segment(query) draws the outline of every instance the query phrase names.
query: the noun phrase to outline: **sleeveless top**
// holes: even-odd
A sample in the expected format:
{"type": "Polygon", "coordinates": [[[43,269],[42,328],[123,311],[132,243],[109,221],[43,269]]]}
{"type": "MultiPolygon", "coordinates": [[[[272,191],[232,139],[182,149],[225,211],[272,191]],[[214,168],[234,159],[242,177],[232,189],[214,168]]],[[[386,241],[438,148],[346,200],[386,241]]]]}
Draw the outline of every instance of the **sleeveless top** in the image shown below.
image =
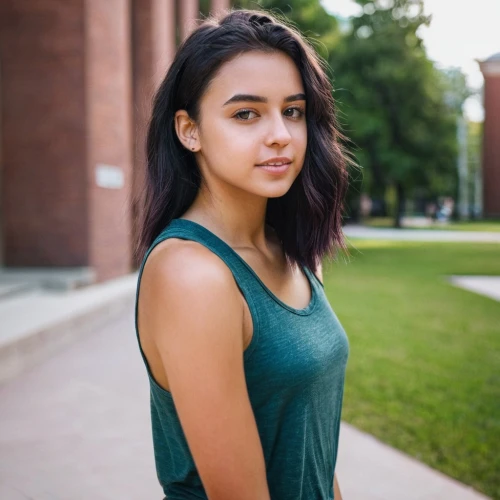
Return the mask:
{"type": "Polygon", "coordinates": [[[159,235],[146,253],[139,271],[135,308],[135,327],[140,350],[149,377],[152,432],[157,476],[168,500],[207,499],[179,420],[171,393],[160,386],[153,377],[140,343],[137,325],[137,307],[140,282],[145,262],[153,248],[165,239],[173,237],[199,242],[220,257],[231,270],[235,280],[249,307],[253,324],[253,338],[243,354],[247,387],[264,454],[268,486],[272,500],[334,500],[333,485],[338,446],[346,364],[349,352],[348,339],[325,294],[322,283],[305,265],[303,269],[311,287],[311,301],[304,309],[296,309],[284,303],[270,291],[244,259],[225,242],[202,225],[186,219],[174,219],[159,235]]]}

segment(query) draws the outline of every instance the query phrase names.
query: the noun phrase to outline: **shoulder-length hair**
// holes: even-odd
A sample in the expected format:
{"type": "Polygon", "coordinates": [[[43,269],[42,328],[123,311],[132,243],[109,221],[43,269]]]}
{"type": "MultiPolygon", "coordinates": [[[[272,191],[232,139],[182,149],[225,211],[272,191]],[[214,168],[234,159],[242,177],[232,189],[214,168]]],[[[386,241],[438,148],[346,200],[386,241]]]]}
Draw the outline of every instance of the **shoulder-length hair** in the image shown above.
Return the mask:
{"type": "Polygon", "coordinates": [[[331,84],[325,70],[327,65],[297,31],[267,12],[231,9],[216,17],[209,17],[200,24],[179,47],[172,63],[154,98],[152,114],[147,135],[147,162],[142,224],[139,237],[138,256],[142,257],[158,235],[173,219],[181,216],[195,200],[202,178],[193,153],[184,148],[176,134],[174,120],[175,112],[184,108],[195,123],[199,120],[201,98],[222,65],[240,54],[251,51],[283,52],[294,61],[302,77],[306,98],[307,147],[302,170],[286,194],[277,198],[270,198],[267,205],[266,222],[273,227],[282,243],[287,262],[306,266],[314,272],[325,253],[332,255],[337,247],[346,249],[342,229],[342,218],[348,181],[347,164],[351,161],[340,143],[343,137],[338,130],[331,84]]]}

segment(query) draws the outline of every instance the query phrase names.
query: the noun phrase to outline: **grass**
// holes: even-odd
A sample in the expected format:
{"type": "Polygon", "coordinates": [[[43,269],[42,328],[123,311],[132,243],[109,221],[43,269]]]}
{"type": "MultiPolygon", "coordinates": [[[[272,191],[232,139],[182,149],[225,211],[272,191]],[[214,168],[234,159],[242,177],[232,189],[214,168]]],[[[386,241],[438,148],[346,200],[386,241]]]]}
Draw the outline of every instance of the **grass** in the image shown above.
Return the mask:
{"type": "Polygon", "coordinates": [[[354,240],[350,262],[325,263],[325,288],[331,304],[347,332],[350,343],[350,355],[346,378],[343,419],[389,444],[494,498],[500,499],[500,455],[498,448],[500,441],[500,302],[451,286],[444,277],[451,274],[474,275],[500,275],[500,244],[471,244],[369,241],[354,240]]]}
{"type": "MultiPolygon", "coordinates": [[[[452,222],[448,225],[443,227],[444,228],[453,230],[474,231],[500,232],[500,221],[466,221],[464,222],[452,222]]],[[[439,225],[431,227],[439,229],[439,225]]]]}
{"type": "MultiPolygon", "coordinates": [[[[480,220],[476,221],[451,221],[447,223],[439,223],[437,222],[428,226],[405,226],[405,228],[412,229],[452,230],[461,231],[475,231],[500,232],[500,220],[480,220]]],[[[380,228],[393,228],[393,219],[389,217],[374,217],[365,219],[362,221],[363,225],[380,228]]]]}

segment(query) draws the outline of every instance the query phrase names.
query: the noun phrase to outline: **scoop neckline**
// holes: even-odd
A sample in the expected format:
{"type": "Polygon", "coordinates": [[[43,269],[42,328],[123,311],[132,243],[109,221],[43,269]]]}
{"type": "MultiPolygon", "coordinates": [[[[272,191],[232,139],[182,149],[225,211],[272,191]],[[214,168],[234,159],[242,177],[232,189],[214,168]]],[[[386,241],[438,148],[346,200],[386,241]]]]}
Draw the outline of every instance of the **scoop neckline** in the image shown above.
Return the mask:
{"type": "Polygon", "coordinates": [[[181,226],[184,224],[191,225],[209,234],[227,248],[249,271],[255,278],[269,296],[278,304],[285,309],[297,315],[308,315],[312,313],[317,301],[317,293],[315,285],[309,271],[306,266],[299,266],[308,281],[310,290],[311,297],[308,305],[300,309],[292,307],[284,302],[271,291],[254,270],[230,245],[214,233],[204,226],[194,221],[188,219],[174,218],[169,225],[173,223],[177,224],[181,226]]]}

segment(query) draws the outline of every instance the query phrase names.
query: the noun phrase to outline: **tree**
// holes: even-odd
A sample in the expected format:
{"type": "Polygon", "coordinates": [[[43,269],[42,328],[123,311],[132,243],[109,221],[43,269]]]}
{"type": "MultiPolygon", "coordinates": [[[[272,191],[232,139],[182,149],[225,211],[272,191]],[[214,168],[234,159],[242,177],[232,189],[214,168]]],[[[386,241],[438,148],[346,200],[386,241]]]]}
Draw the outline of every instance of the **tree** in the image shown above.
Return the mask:
{"type": "Polygon", "coordinates": [[[352,29],[344,37],[329,61],[334,70],[337,103],[345,120],[344,131],[357,145],[356,157],[366,173],[367,190],[374,196],[384,197],[388,186],[396,190],[397,206],[394,225],[399,228],[407,194],[416,188],[426,188],[429,193],[456,194],[456,135],[454,110],[446,103],[445,94],[449,82],[427,57],[418,29],[431,21],[423,13],[423,0],[356,0],[363,8],[363,14],[352,19],[352,29]]]}
{"type": "Polygon", "coordinates": [[[232,2],[234,7],[258,10],[265,9],[278,16],[285,16],[288,22],[299,29],[322,57],[327,60],[331,51],[337,46],[340,41],[341,34],[339,28],[337,19],[326,12],[319,0],[236,0],[232,2]]]}

